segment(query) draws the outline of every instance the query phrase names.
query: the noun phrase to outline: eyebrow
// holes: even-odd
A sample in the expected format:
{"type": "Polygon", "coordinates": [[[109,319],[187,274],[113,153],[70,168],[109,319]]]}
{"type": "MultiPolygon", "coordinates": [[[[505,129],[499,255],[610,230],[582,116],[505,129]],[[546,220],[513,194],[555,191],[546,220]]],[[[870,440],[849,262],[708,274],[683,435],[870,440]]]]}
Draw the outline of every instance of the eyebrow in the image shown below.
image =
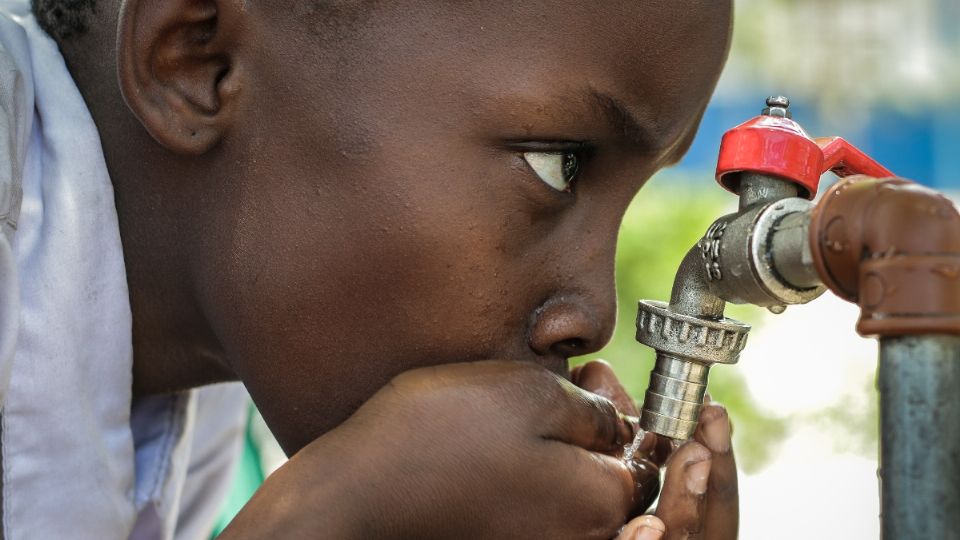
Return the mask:
{"type": "Polygon", "coordinates": [[[641,108],[628,106],[620,100],[609,94],[596,90],[591,90],[588,95],[589,101],[596,109],[624,139],[638,146],[647,151],[659,151],[671,146],[673,141],[665,141],[663,131],[649,112],[641,108]]]}

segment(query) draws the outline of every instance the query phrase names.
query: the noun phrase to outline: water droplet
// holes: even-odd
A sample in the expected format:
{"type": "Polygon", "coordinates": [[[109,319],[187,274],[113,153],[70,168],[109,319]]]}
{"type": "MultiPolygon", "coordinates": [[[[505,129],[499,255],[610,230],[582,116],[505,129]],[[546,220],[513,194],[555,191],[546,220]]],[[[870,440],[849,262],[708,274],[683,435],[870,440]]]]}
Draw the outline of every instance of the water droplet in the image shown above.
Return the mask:
{"type": "Polygon", "coordinates": [[[623,457],[625,461],[629,462],[633,460],[640,446],[645,439],[646,433],[643,429],[638,429],[632,442],[624,447],[624,453],[623,457]]]}
{"type": "Polygon", "coordinates": [[[671,455],[677,451],[681,446],[687,442],[686,440],[674,439],[670,439],[671,443],[671,455]]]}

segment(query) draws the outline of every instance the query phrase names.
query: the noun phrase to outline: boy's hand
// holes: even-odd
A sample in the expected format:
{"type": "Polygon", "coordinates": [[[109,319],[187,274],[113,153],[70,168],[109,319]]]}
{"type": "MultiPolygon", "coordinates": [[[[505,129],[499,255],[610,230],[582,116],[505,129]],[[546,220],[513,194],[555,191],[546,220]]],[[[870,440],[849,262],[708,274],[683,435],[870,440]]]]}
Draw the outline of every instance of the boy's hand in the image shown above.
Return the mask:
{"type": "MultiPolygon", "coordinates": [[[[708,403],[703,409],[694,439],[677,450],[667,461],[666,479],[655,516],[643,516],[631,521],[623,530],[616,540],[678,540],[682,539],[715,540],[734,540],[737,536],[739,520],[736,467],[731,445],[731,425],[725,409],[717,403],[708,403]]],[[[613,401],[624,414],[638,415],[637,408],[609,366],[601,362],[593,362],[572,371],[572,379],[584,389],[595,392],[613,401]]],[[[639,450],[661,465],[669,454],[663,440],[657,442],[655,434],[648,434],[639,450]]]]}
{"type": "Polygon", "coordinates": [[[627,518],[645,509],[656,495],[659,477],[657,467],[644,461],[628,464],[615,456],[630,440],[633,432],[609,400],[582,390],[533,363],[491,361],[431,367],[403,373],[364,404],[347,422],[303,449],[269,479],[229,527],[222,538],[502,538],[609,539],[615,536],[627,518]]]}

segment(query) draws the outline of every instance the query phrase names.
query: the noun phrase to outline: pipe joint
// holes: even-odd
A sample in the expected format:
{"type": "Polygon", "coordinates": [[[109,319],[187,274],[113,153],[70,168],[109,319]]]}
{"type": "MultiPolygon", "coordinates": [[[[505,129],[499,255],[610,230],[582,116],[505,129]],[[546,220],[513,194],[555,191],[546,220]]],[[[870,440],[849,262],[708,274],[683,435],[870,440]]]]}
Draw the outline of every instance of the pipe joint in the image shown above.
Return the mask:
{"type": "Polygon", "coordinates": [[[814,265],[824,282],[839,296],[860,306],[861,316],[857,329],[860,334],[887,336],[914,334],[960,334],[960,214],[952,202],[941,194],[907,180],[891,178],[850,177],[833,186],[813,211],[810,226],[810,240],[814,265]]]}

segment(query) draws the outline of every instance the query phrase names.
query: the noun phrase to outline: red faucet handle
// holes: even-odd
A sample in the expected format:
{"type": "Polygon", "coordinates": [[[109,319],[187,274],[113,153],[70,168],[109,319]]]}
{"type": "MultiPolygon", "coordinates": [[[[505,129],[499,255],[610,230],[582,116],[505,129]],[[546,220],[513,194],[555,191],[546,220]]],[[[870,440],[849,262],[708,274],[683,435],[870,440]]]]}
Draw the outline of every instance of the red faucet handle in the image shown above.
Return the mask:
{"type": "Polygon", "coordinates": [[[876,178],[887,178],[896,176],[892,172],[884,167],[841,137],[826,137],[813,139],[821,149],[824,159],[823,172],[830,171],[842,178],[855,175],[864,175],[876,178]]]}
{"type": "Polygon", "coordinates": [[[717,181],[727,190],[739,195],[739,184],[742,173],[754,173],[780,177],[795,183],[800,189],[802,197],[813,199],[817,192],[823,164],[823,153],[816,143],[805,133],[801,126],[790,118],[764,115],[754,118],[726,132],[721,142],[716,175],[717,181]]]}
{"type": "Polygon", "coordinates": [[[800,125],[792,119],[788,110],[789,100],[782,97],[772,97],[767,100],[767,107],[762,114],[728,131],[722,139],[718,161],[716,177],[721,186],[735,193],[739,192],[740,177],[744,173],[754,173],[779,177],[792,182],[799,186],[800,196],[813,200],[817,193],[821,175],[829,170],[842,177],[858,174],[879,178],[893,177],[892,173],[858,149],[839,137],[811,139],[800,125]]]}

